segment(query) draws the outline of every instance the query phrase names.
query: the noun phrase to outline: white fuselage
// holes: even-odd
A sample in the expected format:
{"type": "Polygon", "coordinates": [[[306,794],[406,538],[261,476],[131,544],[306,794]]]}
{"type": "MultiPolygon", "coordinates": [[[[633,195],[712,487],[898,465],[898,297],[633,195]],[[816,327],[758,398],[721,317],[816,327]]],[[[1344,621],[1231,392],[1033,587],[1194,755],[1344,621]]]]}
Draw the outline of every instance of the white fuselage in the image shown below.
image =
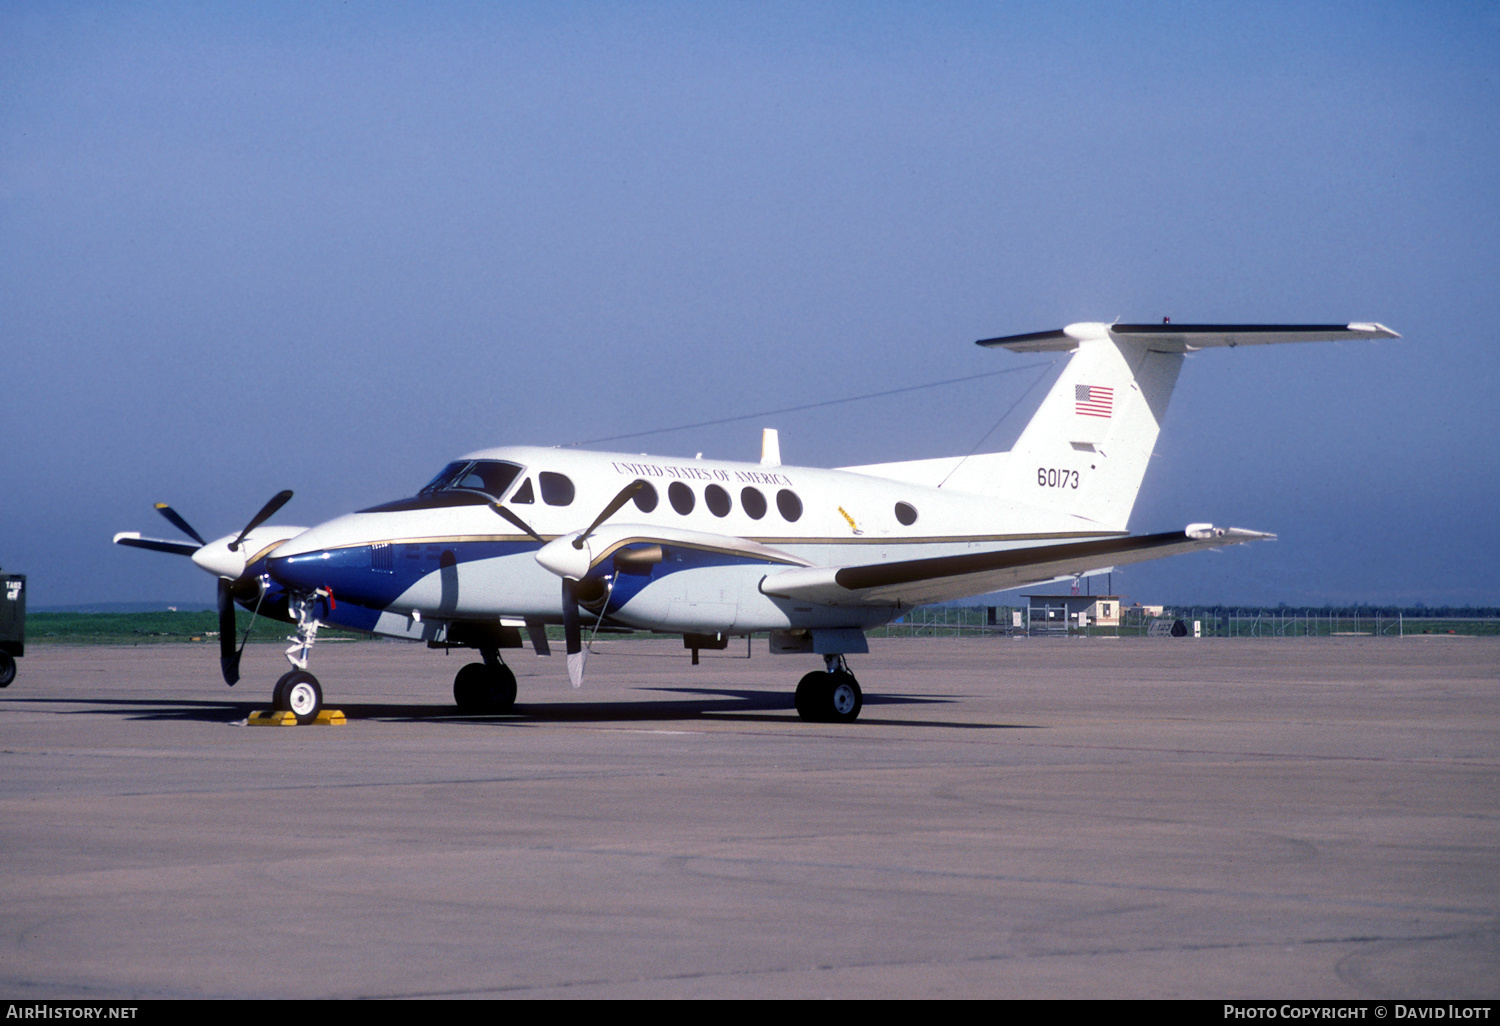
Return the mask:
{"type": "Polygon", "coordinates": [[[275,549],[275,575],[302,587],[330,586],[338,598],[386,611],[382,620],[480,620],[501,617],[557,622],[561,616],[559,577],[536,561],[540,543],[497,514],[488,501],[495,498],[547,542],[580,531],[626,486],[639,478],[652,486],[656,502],[628,502],[589,540],[593,574],[615,587],[606,611],[613,623],[674,632],[733,633],[809,627],[872,626],[900,615],[900,604],[867,608],[836,607],[766,595],[759,586],[768,573],[795,566],[843,567],[1113,536],[1117,533],[1088,521],[1007,500],[850,471],[528,447],[504,447],[471,453],[460,461],[495,461],[519,468],[501,495],[479,497],[471,504],[354,512],[310,529],[275,549]],[[611,553],[629,548],[636,533],[642,541],[666,541],[664,558],[646,574],[622,572],[608,561],[611,553]]]}

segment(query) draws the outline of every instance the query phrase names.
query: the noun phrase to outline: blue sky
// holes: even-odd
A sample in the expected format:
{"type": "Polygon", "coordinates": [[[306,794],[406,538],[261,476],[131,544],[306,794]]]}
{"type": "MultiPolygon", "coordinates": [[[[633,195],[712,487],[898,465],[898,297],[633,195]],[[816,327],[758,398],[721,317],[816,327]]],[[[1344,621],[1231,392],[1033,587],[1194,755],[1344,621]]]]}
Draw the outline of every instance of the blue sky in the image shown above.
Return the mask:
{"type": "MultiPolygon", "coordinates": [[[[1017,367],[1037,358],[979,349],[973,340],[1084,321],[1385,322],[1404,339],[1204,353],[1186,365],[1131,527],[1154,532],[1201,520],[1278,532],[1280,541],[1139,566],[1115,575],[1114,589],[1141,601],[1496,603],[1500,266],[1500,6],[1476,3],[113,4],[0,4],[0,362],[5,384],[0,566],[30,575],[32,605],[212,598],[211,582],[185,561],[109,545],[117,529],[175,536],[150,505],[167,500],[209,537],[235,530],[278,489],[297,491],[277,522],[311,523],[415,490],[452,456],[498,443],[563,444],[1017,367]]],[[[841,465],[967,452],[1032,380],[1028,371],[943,389],[771,418],[789,464],[841,465]]],[[[631,451],[754,459],[760,420],[620,442],[631,451]]],[[[1039,393],[990,438],[1006,448],[1039,393]]]]}

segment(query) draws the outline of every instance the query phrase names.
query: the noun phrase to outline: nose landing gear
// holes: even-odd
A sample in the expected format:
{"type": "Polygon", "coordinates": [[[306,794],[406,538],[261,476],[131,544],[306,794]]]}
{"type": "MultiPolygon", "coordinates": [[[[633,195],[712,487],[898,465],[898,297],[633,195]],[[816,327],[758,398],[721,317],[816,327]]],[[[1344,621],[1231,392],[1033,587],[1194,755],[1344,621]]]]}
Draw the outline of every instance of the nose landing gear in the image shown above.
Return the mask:
{"type": "Polygon", "coordinates": [[[284,711],[293,713],[298,723],[303,725],[315,722],[322,707],[322,695],[321,686],[316,677],[304,670],[292,670],[282,676],[277,682],[273,691],[273,708],[277,711],[284,711]]]}
{"type": "Polygon", "coordinates": [[[323,705],[323,696],[320,683],[314,675],[307,671],[308,658],[321,624],[315,615],[316,601],[320,598],[332,603],[332,594],[321,589],[317,592],[291,597],[290,612],[296,617],[297,631],[295,636],[287,639],[293,643],[286,651],[286,658],[294,668],[279,678],[273,690],[273,709],[279,712],[292,712],[299,724],[309,724],[316,721],[323,705]]]}

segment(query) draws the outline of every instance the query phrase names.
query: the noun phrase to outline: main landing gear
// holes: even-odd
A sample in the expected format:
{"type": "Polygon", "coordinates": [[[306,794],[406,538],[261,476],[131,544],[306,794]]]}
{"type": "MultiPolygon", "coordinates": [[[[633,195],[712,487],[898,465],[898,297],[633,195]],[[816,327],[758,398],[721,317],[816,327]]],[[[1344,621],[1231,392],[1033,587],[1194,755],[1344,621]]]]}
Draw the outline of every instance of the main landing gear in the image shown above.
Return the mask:
{"type": "Polygon", "coordinates": [[[802,678],[796,690],[795,705],[800,717],[808,722],[855,722],[862,707],[862,692],[842,655],[825,655],[826,670],[810,672],[802,678]]]}
{"type": "Polygon", "coordinates": [[[480,650],[485,662],[468,664],[459,670],[454,680],[454,697],[460,712],[471,714],[502,714],[512,710],[517,694],[517,682],[513,672],[499,659],[498,649],[486,648],[480,650]]]}

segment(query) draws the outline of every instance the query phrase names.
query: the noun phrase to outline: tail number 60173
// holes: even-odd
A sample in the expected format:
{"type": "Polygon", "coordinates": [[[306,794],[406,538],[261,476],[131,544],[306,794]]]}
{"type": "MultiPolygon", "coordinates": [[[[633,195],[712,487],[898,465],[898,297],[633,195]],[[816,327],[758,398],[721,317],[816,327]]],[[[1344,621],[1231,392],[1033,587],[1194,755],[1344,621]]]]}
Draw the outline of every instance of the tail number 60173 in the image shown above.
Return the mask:
{"type": "Polygon", "coordinates": [[[1079,471],[1060,468],[1039,468],[1037,474],[1038,486],[1048,488],[1065,488],[1078,489],[1080,476],[1079,471]]]}

